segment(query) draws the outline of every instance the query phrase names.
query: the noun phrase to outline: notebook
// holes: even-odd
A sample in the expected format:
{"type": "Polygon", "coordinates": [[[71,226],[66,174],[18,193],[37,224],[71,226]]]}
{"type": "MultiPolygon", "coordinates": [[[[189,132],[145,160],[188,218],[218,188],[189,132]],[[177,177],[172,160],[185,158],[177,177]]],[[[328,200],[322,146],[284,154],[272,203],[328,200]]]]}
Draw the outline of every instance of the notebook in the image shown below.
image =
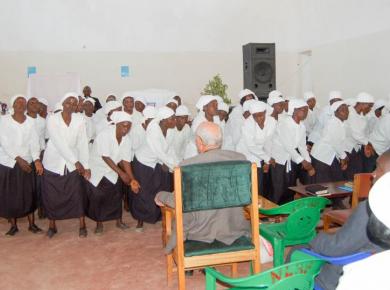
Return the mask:
{"type": "Polygon", "coordinates": [[[305,189],[307,191],[310,193],[317,195],[323,195],[328,194],[328,187],[320,185],[308,185],[310,186],[306,186],[305,189]]]}

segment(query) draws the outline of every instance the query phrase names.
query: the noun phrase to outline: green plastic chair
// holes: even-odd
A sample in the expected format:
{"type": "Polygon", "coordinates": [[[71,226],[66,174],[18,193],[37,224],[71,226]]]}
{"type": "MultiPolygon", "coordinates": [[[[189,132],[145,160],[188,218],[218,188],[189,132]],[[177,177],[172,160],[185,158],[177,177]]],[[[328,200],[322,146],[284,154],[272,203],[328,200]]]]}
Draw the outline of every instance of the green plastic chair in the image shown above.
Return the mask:
{"type": "Polygon", "coordinates": [[[257,289],[280,290],[312,290],[314,287],[314,279],[320,271],[321,267],[325,262],[323,260],[312,258],[308,255],[298,255],[296,259],[294,259],[294,253],[292,257],[293,262],[268,270],[264,272],[247,277],[241,278],[230,278],[211,268],[206,268],[206,290],[216,290],[217,280],[234,288],[227,288],[233,290],[243,289],[248,290],[257,289]]]}
{"type": "Polygon", "coordinates": [[[285,221],[280,223],[260,224],[260,235],[270,242],[273,247],[273,263],[274,267],[282,265],[284,260],[284,251],[286,246],[305,244],[312,240],[317,234],[315,229],[320,219],[320,213],[325,207],[327,205],[331,203],[328,199],[321,197],[305,197],[271,209],[259,209],[259,213],[266,215],[288,215],[285,221]]]}

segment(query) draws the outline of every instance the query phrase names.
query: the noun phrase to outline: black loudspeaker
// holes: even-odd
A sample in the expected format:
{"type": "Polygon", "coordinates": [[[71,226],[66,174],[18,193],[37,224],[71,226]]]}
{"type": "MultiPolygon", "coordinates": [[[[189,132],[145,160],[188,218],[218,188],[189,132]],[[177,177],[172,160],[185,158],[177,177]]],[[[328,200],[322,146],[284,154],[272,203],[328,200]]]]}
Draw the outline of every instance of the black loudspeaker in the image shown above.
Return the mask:
{"type": "Polygon", "coordinates": [[[244,87],[253,91],[262,101],[268,97],[269,92],[276,89],[276,81],[275,58],[275,43],[249,43],[243,46],[243,61],[244,83],[244,87]]]}

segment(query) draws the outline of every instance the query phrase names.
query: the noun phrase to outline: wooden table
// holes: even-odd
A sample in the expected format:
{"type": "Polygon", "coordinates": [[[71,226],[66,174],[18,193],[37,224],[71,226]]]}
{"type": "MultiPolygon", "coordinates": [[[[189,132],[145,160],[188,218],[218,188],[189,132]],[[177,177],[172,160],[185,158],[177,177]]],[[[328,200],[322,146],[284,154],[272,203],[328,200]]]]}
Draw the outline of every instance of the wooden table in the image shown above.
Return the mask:
{"type": "Polygon", "coordinates": [[[295,192],[295,199],[304,197],[321,196],[332,199],[333,198],[339,198],[348,197],[352,195],[352,191],[346,191],[339,188],[337,187],[345,185],[346,181],[340,181],[338,182],[318,183],[316,184],[304,185],[289,187],[289,189],[295,192]],[[320,185],[324,186],[328,188],[328,193],[323,195],[316,195],[305,190],[307,189],[304,188],[311,185],[320,185]]]}

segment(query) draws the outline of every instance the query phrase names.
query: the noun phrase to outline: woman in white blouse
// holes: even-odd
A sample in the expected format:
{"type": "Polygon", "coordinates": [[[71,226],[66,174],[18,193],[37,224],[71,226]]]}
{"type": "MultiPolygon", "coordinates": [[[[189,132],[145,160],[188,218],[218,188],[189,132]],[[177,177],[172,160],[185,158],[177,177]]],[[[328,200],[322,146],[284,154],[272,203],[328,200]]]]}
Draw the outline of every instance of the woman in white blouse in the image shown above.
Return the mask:
{"type": "Polygon", "coordinates": [[[268,172],[270,164],[275,164],[274,158],[271,158],[271,153],[266,146],[267,140],[268,142],[273,133],[273,127],[266,123],[269,117],[270,116],[266,116],[267,105],[265,103],[258,101],[254,101],[251,105],[249,109],[251,116],[246,119],[243,124],[241,130],[241,137],[236,147],[236,151],[244,154],[248,160],[257,164],[258,170],[259,194],[263,192],[264,184],[263,172],[268,172]]]}
{"type": "Polygon", "coordinates": [[[310,183],[334,182],[344,180],[343,171],[347,169],[348,163],[346,141],[346,127],[345,122],[348,118],[349,112],[348,106],[342,101],[337,101],[331,105],[331,110],[335,113],[326,124],[321,137],[313,146],[311,152],[313,165],[316,170],[316,174],[310,179],[310,183]]]}
{"type": "Polygon", "coordinates": [[[282,204],[293,200],[293,193],[287,188],[296,185],[296,180],[300,171],[300,166],[304,170],[308,172],[310,176],[314,175],[315,171],[311,163],[311,159],[307,150],[306,143],[306,130],[303,121],[307,117],[308,108],[307,104],[302,100],[296,99],[289,99],[289,109],[286,117],[282,119],[278,122],[272,145],[272,156],[275,160],[275,166],[272,166],[270,171],[272,182],[272,187],[271,200],[279,204],[282,204]]]}
{"type": "Polygon", "coordinates": [[[133,192],[138,193],[139,189],[139,184],[134,178],[130,164],[131,158],[131,144],[130,139],[125,137],[130,131],[132,124],[131,116],[124,112],[114,112],[111,117],[114,124],[103,131],[96,137],[90,156],[89,163],[91,170],[91,177],[87,186],[88,205],[87,212],[88,217],[97,222],[95,234],[101,234],[103,231],[103,221],[116,220],[116,226],[123,230],[129,227],[122,222],[122,195],[121,179],[125,186],[131,187],[133,192]]]}
{"type": "Polygon", "coordinates": [[[28,215],[29,227],[29,231],[36,233],[43,231],[34,224],[34,212],[37,207],[37,197],[34,167],[37,175],[42,175],[43,169],[40,159],[40,145],[33,121],[25,116],[27,101],[23,95],[17,95],[12,98],[10,103],[11,113],[2,117],[0,124],[0,207],[0,216],[6,218],[11,223],[11,228],[6,234],[13,237],[18,231],[16,219],[28,215]]]}
{"type": "Polygon", "coordinates": [[[98,134],[104,130],[110,125],[112,124],[112,121],[110,117],[113,112],[118,111],[122,111],[122,105],[120,102],[116,101],[111,101],[107,103],[104,108],[105,118],[101,119],[96,125],[96,134],[98,134]]]}
{"type": "Polygon", "coordinates": [[[47,124],[49,135],[49,141],[46,148],[43,163],[45,170],[42,180],[42,197],[44,209],[49,221],[49,229],[47,233],[48,237],[52,237],[57,233],[56,220],[75,218],[80,218],[80,224],[79,237],[87,237],[87,231],[84,218],[85,204],[85,187],[84,178],[89,179],[90,175],[89,164],[88,166],[89,153],[85,122],[84,117],[80,114],[74,114],[77,106],[77,93],[67,93],[61,100],[62,110],[52,115],[48,119],[47,124]]]}
{"type": "Polygon", "coordinates": [[[92,148],[92,144],[95,138],[96,134],[96,129],[95,124],[93,119],[94,115],[95,100],[92,98],[88,97],[84,100],[83,105],[83,112],[86,123],[86,127],[87,137],[89,144],[90,149],[92,148]]]}
{"type": "Polygon", "coordinates": [[[158,110],[156,118],[147,125],[145,142],[135,153],[135,157],[132,164],[135,178],[139,181],[140,189],[138,193],[133,193],[131,199],[130,210],[133,217],[138,220],[137,231],[142,231],[143,227],[143,222],[154,223],[158,221],[161,217],[161,213],[160,209],[154,202],[155,195],[161,190],[172,191],[172,174],[168,171],[173,171],[173,168],[179,163],[175,156],[169,153],[173,144],[168,142],[173,139],[168,138],[168,130],[175,128],[175,118],[174,111],[167,107],[162,107],[158,110]]]}

